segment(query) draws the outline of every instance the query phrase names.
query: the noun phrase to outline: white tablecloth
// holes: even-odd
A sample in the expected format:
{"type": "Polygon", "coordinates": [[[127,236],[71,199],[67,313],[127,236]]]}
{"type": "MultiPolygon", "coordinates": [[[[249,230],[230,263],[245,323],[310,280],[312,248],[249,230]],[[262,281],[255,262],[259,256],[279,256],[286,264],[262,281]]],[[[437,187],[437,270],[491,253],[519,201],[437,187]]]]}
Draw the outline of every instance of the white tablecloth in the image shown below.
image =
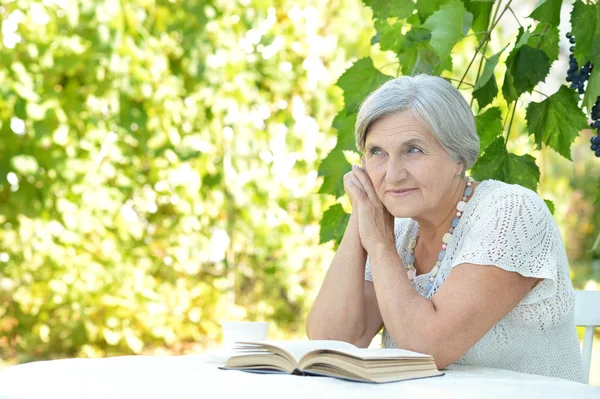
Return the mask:
{"type": "Polygon", "coordinates": [[[93,398],[214,398],[328,398],[436,398],[527,398],[555,398],[600,399],[600,388],[559,379],[518,373],[499,369],[487,369],[459,366],[451,366],[443,377],[384,384],[366,384],[349,382],[331,378],[278,375],[263,375],[217,369],[218,363],[204,354],[172,357],[131,356],[97,359],[70,359],[29,363],[0,370],[0,399],[93,398]]]}

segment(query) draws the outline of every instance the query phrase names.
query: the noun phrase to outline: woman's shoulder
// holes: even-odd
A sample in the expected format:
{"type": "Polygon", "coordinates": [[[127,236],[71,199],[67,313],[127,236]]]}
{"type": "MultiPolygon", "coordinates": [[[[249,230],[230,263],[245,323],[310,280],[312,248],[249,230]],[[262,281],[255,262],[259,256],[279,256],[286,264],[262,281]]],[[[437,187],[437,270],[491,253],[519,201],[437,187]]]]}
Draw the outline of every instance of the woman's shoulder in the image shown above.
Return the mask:
{"type": "Polygon", "coordinates": [[[523,207],[528,208],[546,213],[546,217],[551,215],[545,202],[537,193],[530,189],[517,184],[511,184],[496,180],[489,179],[482,181],[476,189],[479,193],[478,203],[480,211],[488,213],[491,209],[504,208],[521,208],[523,207]]]}

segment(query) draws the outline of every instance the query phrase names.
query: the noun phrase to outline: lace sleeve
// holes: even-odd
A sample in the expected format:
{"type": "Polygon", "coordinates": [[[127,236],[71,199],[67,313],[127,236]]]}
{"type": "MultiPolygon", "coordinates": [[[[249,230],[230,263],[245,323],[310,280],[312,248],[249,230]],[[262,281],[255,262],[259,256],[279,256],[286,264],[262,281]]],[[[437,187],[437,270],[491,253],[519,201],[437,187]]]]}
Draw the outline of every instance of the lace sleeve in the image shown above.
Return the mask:
{"type": "Polygon", "coordinates": [[[475,212],[470,219],[472,224],[461,241],[461,246],[452,262],[452,267],[465,263],[496,266],[511,272],[516,272],[524,276],[540,278],[544,280],[535,286],[523,300],[522,304],[531,304],[552,296],[556,293],[558,274],[558,270],[563,267],[568,268],[566,254],[558,228],[543,200],[534,192],[513,184],[510,190],[494,196],[483,206],[479,207],[480,212],[475,212]]]}
{"type": "Polygon", "coordinates": [[[372,277],[370,269],[370,259],[368,255],[367,254],[367,258],[365,266],[365,280],[368,281],[373,282],[372,277]]]}

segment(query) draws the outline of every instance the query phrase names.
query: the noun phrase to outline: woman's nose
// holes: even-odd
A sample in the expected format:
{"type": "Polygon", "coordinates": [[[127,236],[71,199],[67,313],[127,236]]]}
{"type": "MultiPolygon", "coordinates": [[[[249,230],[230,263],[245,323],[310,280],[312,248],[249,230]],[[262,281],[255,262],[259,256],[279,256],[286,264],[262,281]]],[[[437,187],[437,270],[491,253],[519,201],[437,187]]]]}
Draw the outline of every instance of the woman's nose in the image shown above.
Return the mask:
{"type": "Polygon", "coordinates": [[[408,174],[405,167],[403,163],[400,159],[393,159],[391,158],[388,163],[385,178],[386,183],[393,184],[400,182],[406,178],[408,174]]]}

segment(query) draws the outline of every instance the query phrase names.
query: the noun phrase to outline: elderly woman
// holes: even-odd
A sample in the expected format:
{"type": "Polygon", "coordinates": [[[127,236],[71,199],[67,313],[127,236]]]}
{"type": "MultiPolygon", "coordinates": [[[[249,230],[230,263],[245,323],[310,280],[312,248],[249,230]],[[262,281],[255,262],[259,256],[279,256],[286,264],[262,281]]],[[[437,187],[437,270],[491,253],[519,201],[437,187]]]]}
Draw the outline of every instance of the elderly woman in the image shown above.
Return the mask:
{"type": "Polygon", "coordinates": [[[397,347],[434,355],[439,369],[454,363],[506,369],[579,381],[585,381],[574,320],[574,295],[565,251],[559,231],[544,201],[534,192],[523,187],[492,180],[476,182],[464,174],[475,162],[480,148],[472,110],[459,92],[443,78],[421,75],[391,80],[371,94],[360,107],[355,130],[357,145],[363,154],[362,167],[356,165],[344,177],[345,189],[350,198],[353,209],[346,231],[307,320],[307,332],[310,339],[330,339],[346,341],[366,348],[383,326],[383,347],[397,347]]]}

